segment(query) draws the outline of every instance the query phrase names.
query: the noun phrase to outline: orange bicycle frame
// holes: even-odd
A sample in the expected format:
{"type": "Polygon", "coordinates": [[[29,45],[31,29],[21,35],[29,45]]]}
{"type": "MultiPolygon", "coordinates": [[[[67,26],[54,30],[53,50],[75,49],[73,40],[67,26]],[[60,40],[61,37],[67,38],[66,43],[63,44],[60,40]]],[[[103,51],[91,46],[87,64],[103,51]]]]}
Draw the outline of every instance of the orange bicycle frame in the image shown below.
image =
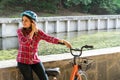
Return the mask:
{"type": "Polygon", "coordinates": [[[79,80],[83,80],[82,79],[79,73],[78,72],[79,68],[78,70],[78,65],[74,65],[72,71],[70,78],[70,80],[74,80],[75,78],[75,76],[77,76],[79,80]]]}

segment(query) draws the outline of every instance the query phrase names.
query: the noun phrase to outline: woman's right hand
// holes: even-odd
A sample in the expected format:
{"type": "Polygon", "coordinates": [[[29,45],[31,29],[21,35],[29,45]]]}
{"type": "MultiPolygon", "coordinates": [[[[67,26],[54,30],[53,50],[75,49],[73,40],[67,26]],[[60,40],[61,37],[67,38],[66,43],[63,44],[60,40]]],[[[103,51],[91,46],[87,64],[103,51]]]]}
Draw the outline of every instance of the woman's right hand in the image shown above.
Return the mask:
{"type": "Polygon", "coordinates": [[[34,21],[32,21],[32,30],[34,33],[38,32],[38,30],[37,23],[34,21]]]}
{"type": "Polygon", "coordinates": [[[32,39],[35,32],[36,34],[38,32],[38,28],[35,21],[33,21],[32,24],[32,30],[30,34],[30,39],[32,39]]]}

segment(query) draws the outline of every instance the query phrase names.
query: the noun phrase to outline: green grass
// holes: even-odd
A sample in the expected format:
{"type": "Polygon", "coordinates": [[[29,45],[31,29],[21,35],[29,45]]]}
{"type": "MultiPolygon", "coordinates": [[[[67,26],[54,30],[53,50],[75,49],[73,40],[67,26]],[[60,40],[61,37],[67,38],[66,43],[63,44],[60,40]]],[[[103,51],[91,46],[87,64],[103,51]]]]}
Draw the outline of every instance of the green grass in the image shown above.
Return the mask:
{"type": "MultiPolygon", "coordinates": [[[[81,47],[82,46],[87,44],[89,45],[93,45],[94,47],[94,49],[107,48],[111,47],[120,46],[120,32],[116,32],[112,31],[110,32],[100,32],[93,34],[86,35],[82,35],[76,38],[72,38],[70,41],[70,39],[68,40],[72,45],[72,47],[77,48],[81,47]]],[[[69,49],[62,45],[54,45],[50,43],[46,43],[45,41],[41,41],[40,43],[39,50],[39,55],[55,54],[57,54],[69,52],[69,49]]],[[[15,59],[17,54],[17,50],[16,49],[13,49],[9,50],[0,50],[0,60],[2,60],[15,59]]]]}

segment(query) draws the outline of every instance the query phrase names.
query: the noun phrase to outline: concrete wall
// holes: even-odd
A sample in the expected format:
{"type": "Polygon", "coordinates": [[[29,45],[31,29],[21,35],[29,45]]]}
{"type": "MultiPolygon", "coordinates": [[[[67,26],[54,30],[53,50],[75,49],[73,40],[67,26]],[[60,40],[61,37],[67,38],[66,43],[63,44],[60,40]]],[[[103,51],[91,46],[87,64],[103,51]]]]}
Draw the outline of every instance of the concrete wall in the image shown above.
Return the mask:
{"type": "MultiPolygon", "coordinates": [[[[82,57],[82,58],[86,58],[93,59],[94,61],[89,70],[86,72],[89,80],[120,80],[120,75],[119,77],[120,73],[120,47],[116,47],[114,48],[100,49],[96,50],[84,51],[82,57]]],[[[61,73],[61,74],[62,75],[58,76],[58,80],[69,80],[71,69],[72,67],[70,63],[72,59],[72,57],[70,53],[64,53],[66,54],[49,55],[44,56],[40,56],[41,60],[44,64],[45,67],[48,68],[56,67],[60,67],[61,73]]],[[[14,60],[9,60],[7,61],[0,61],[0,80],[23,80],[23,78],[16,65],[17,65],[16,61],[14,60]]],[[[34,73],[34,80],[38,80],[37,76],[34,73]]],[[[79,58],[78,62],[80,60],[79,58]]],[[[50,80],[52,80],[51,78],[50,80]]]]}
{"type": "MultiPolygon", "coordinates": [[[[56,33],[63,32],[78,31],[82,31],[99,30],[104,30],[115,29],[119,29],[120,27],[120,16],[118,15],[89,15],[91,16],[87,15],[89,16],[69,16],[53,17],[42,17],[38,18],[38,27],[45,31],[47,33],[56,33]]],[[[22,27],[21,23],[21,19],[19,18],[0,18],[0,49],[6,49],[17,48],[18,46],[16,30],[20,27],[22,27]]]]}

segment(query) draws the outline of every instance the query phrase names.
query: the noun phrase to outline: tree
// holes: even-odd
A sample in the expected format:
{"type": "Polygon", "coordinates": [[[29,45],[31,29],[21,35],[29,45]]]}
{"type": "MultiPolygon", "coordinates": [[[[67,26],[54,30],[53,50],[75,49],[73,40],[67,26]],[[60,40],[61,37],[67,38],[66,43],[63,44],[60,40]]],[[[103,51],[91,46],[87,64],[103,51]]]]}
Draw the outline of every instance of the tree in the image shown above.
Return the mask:
{"type": "Polygon", "coordinates": [[[91,8],[90,12],[92,13],[99,14],[114,14],[117,8],[116,3],[115,5],[114,0],[92,0],[91,7],[91,8]]]}

